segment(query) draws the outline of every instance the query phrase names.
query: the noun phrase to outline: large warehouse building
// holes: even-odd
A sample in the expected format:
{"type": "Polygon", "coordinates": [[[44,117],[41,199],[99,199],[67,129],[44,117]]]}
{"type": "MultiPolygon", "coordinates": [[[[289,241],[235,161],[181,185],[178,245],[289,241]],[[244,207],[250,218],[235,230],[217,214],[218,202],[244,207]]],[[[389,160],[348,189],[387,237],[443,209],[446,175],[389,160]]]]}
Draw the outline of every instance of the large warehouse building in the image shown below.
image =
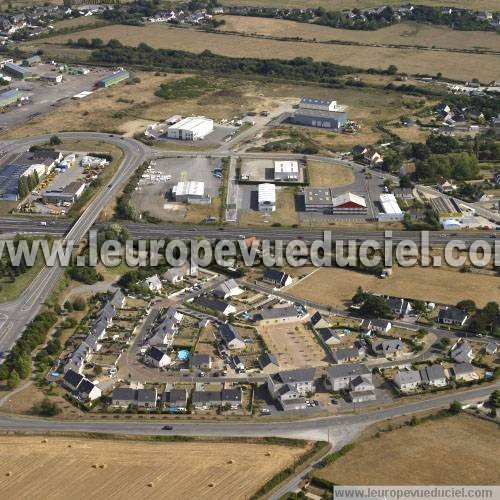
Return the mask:
{"type": "Polygon", "coordinates": [[[380,202],[382,207],[382,211],[378,215],[378,219],[380,222],[403,221],[404,215],[394,195],[389,193],[384,193],[380,195],[380,202]]]}
{"type": "Polygon", "coordinates": [[[105,77],[98,81],[96,85],[102,88],[106,88],[121,82],[130,78],[130,73],[126,70],[121,70],[110,75],[105,77]]]}
{"type": "Polygon", "coordinates": [[[290,118],[291,122],[296,124],[331,129],[340,129],[347,121],[347,107],[342,105],[338,105],[336,101],[330,100],[307,97],[303,97],[300,102],[297,109],[290,118]]]}
{"type": "Polygon", "coordinates": [[[266,212],[272,212],[276,210],[276,188],[274,184],[268,183],[264,183],[258,185],[258,205],[259,211],[266,212]]]}
{"type": "Polygon", "coordinates": [[[304,189],[305,201],[305,210],[327,213],[340,214],[363,214],[367,213],[367,206],[364,198],[350,192],[335,196],[331,188],[319,187],[321,188],[307,187],[304,189]]]}
{"type": "Polygon", "coordinates": [[[204,194],[205,185],[204,182],[196,181],[179,181],[172,189],[172,197],[177,202],[195,204],[211,203],[211,197],[204,194]]]}
{"type": "Polygon", "coordinates": [[[214,123],[212,119],[200,116],[193,117],[186,117],[168,128],[167,133],[167,137],[173,139],[185,140],[192,141],[201,140],[212,132],[214,128],[214,123]]]}
{"type": "Polygon", "coordinates": [[[12,90],[7,90],[1,93],[0,94],[0,108],[1,108],[17,103],[17,101],[21,98],[21,94],[19,90],[15,89],[10,89],[12,90]]]}
{"type": "Polygon", "coordinates": [[[32,73],[27,68],[14,64],[15,63],[6,62],[3,67],[4,72],[16,78],[21,79],[25,79],[31,77],[32,73]]]}

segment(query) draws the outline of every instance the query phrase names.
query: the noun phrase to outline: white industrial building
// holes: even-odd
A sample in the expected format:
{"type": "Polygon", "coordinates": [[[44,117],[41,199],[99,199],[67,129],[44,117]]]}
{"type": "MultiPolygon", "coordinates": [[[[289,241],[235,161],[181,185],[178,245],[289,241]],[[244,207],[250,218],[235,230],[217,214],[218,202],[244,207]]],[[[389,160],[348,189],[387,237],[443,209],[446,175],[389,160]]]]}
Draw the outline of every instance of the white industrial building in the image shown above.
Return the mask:
{"type": "Polygon", "coordinates": [[[268,212],[272,212],[276,210],[276,188],[274,184],[268,183],[264,183],[258,185],[258,205],[259,211],[268,212]]]}
{"type": "Polygon", "coordinates": [[[398,204],[398,203],[394,195],[389,193],[384,193],[380,195],[380,202],[382,206],[383,212],[378,213],[378,220],[382,222],[403,221],[404,215],[398,204]]]}
{"type": "Polygon", "coordinates": [[[279,181],[299,181],[299,166],[298,161],[294,160],[280,160],[278,161],[274,161],[274,180],[279,181]]]}
{"type": "Polygon", "coordinates": [[[185,140],[192,141],[201,140],[212,132],[214,128],[214,124],[213,120],[200,116],[195,117],[187,117],[170,126],[167,131],[167,137],[173,139],[185,140]]]}
{"type": "Polygon", "coordinates": [[[344,111],[346,107],[337,104],[336,100],[314,98],[312,97],[302,97],[298,105],[298,109],[308,109],[324,111],[344,111]]]}
{"type": "Polygon", "coordinates": [[[196,181],[179,181],[172,189],[172,196],[175,201],[178,202],[194,204],[210,203],[211,200],[210,196],[205,196],[204,192],[205,186],[204,182],[196,181]]]}

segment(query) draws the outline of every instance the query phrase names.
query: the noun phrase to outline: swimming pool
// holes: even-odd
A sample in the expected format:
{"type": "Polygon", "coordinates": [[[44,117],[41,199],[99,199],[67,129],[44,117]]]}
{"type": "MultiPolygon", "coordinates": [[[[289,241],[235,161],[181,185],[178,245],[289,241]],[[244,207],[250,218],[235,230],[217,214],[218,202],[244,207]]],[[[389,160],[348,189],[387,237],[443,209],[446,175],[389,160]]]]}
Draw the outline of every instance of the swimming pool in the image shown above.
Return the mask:
{"type": "Polygon", "coordinates": [[[179,350],[177,354],[177,359],[184,361],[188,359],[189,355],[189,350],[183,349],[181,350],[179,350]]]}

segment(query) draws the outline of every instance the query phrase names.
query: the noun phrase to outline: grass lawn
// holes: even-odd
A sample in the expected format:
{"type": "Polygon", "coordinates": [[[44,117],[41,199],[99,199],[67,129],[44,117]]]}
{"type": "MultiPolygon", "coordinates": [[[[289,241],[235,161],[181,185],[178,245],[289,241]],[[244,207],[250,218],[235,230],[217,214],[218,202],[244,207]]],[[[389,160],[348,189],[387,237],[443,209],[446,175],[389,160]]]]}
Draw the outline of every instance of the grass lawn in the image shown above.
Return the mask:
{"type": "Polygon", "coordinates": [[[240,212],[240,224],[243,226],[257,226],[277,224],[285,226],[290,226],[299,222],[295,202],[295,188],[289,187],[291,188],[281,188],[276,190],[276,205],[277,207],[275,212],[268,212],[248,211],[240,212]]]}
{"type": "Polygon", "coordinates": [[[340,165],[329,164],[316,161],[309,161],[308,164],[310,185],[317,187],[336,187],[348,185],[354,182],[354,176],[351,168],[340,165]]]}

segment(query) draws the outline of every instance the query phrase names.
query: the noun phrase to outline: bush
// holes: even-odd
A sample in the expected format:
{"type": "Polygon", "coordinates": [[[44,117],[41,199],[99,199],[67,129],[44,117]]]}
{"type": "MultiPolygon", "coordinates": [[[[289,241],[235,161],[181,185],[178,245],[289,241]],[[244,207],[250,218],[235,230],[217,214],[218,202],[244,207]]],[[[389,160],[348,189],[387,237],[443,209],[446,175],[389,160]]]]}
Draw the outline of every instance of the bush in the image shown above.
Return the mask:
{"type": "Polygon", "coordinates": [[[53,402],[46,396],[41,402],[35,403],[32,407],[32,413],[39,416],[52,417],[58,415],[61,411],[57,403],[53,402]]]}

